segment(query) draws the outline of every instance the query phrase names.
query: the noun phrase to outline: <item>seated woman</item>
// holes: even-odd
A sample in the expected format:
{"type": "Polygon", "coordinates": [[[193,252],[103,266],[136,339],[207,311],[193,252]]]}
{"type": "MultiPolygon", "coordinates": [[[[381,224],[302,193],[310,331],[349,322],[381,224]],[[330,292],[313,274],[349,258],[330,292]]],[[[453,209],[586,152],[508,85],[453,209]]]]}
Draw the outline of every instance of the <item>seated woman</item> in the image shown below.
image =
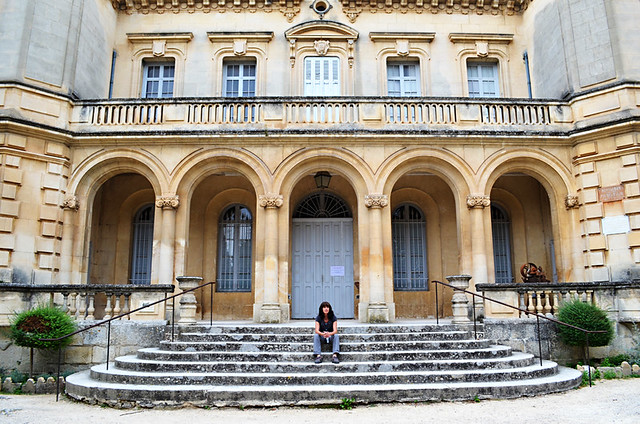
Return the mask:
{"type": "Polygon", "coordinates": [[[338,365],[339,361],[338,357],[339,353],[339,336],[337,333],[337,319],[329,302],[324,302],[320,303],[318,316],[316,318],[314,336],[314,347],[315,363],[318,364],[322,362],[321,347],[321,343],[332,343],[332,351],[333,353],[332,362],[338,365]]]}

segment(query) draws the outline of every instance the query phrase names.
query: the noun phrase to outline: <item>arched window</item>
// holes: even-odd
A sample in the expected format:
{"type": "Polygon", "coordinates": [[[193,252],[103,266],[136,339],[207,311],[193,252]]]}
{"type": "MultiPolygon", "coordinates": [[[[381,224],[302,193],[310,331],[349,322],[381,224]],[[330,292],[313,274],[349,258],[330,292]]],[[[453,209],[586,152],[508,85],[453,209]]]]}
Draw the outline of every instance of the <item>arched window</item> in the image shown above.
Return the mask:
{"type": "Polygon", "coordinates": [[[252,246],[252,226],[253,222],[251,213],[248,208],[242,205],[233,205],[224,210],[220,218],[219,227],[217,290],[225,292],[251,292],[252,246]]]}
{"type": "Polygon", "coordinates": [[[150,284],[151,276],[152,247],[153,243],[154,209],[153,204],[142,206],[134,216],[133,225],[133,237],[131,259],[131,265],[130,282],[133,284],[150,284]]]}
{"type": "Polygon", "coordinates": [[[423,213],[413,205],[406,204],[400,206],[393,211],[392,218],[392,242],[394,289],[400,291],[411,291],[428,290],[428,281],[426,243],[426,225],[423,213]]]}
{"type": "Polygon", "coordinates": [[[329,193],[323,192],[317,192],[308,196],[301,201],[296,208],[293,214],[293,218],[351,218],[351,211],[344,201],[338,197],[329,193]]]}
{"type": "Polygon", "coordinates": [[[491,215],[492,229],[495,278],[496,283],[513,283],[511,257],[511,236],[510,232],[511,222],[505,210],[501,207],[497,205],[491,205],[491,215]]]}

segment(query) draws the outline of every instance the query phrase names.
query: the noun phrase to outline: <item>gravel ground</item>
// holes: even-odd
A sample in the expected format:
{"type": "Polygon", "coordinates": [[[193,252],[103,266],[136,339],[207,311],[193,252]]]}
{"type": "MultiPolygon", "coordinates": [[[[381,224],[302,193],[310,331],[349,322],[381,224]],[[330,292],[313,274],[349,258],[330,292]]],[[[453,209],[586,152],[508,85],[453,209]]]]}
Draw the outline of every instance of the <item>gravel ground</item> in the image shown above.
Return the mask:
{"type": "Polygon", "coordinates": [[[484,423],[575,423],[589,424],[600,423],[640,423],[640,378],[631,379],[599,381],[593,386],[556,394],[527,398],[473,402],[448,402],[405,404],[381,404],[356,407],[352,410],[287,407],[243,410],[230,408],[216,409],[183,408],[179,409],[141,409],[121,410],[87,405],[62,398],[56,403],[54,395],[0,395],[0,423],[27,424],[68,423],[73,422],[94,424],[105,422],[112,424],[129,423],[141,424],[218,422],[233,423],[254,423],[267,424],[289,422],[297,424],[326,422],[334,424],[359,422],[374,423],[484,423]]]}

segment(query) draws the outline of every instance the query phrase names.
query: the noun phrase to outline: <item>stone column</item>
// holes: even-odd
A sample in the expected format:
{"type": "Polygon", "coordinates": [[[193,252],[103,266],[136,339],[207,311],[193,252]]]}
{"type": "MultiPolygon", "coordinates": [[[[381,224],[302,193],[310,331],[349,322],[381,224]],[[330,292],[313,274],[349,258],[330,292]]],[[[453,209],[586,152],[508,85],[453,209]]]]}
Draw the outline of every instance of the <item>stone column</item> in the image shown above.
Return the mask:
{"type": "MultiPolygon", "coordinates": [[[[179,302],[179,319],[177,323],[180,325],[188,325],[196,323],[196,314],[197,302],[195,292],[192,291],[181,296],[179,302]]],[[[202,283],[202,277],[179,276],[177,278],[179,287],[183,292],[196,287],[202,283]]]]}
{"type": "Polygon", "coordinates": [[[157,207],[162,209],[162,221],[159,261],[159,267],[158,282],[161,284],[173,284],[175,236],[175,220],[176,210],[179,205],[179,197],[176,195],[166,195],[164,196],[158,196],[155,203],[157,207]]]}
{"type": "Polygon", "coordinates": [[[369,247],[369,301],[366,320],[368,322],[390,322],[390,317],[389,308],[385,301],[384,288],[383,238],[382,231],[382,208],[388,206],[388,196],[381,194],[371,194],[365,196],[365,205],[369,210],[369,232],[370,236],[369,247]]]}
{"type": "MultiPolygon", "coordinates": [[[[456,324],[465,324],[470,323],[469,314],[470,309],[468,297],[464,292],[458,290],[454,290],[452,299],[453,323],[456,324]]],[[[468,289],[469,285],[469,281],[472,277],[469,275],[458,275],[454,276],[447,276],[446,278],[451,285],[459,289],[468,289]]]]}
{"type": "Polygon", "coordinates": [[[259,206],[265,208],[264,266],[263,301],[260,310],[259,322],[263,323],[277,323],[281,322],[281,310],[278,297],[278,211],[283,203],[283,196],[276,194],[259,195],[259,206]]]}
{"type": "Polygon", "coordinates": [[[63,210],[63,221],[61,247],[60,282],[62,284],[72,284],[71,278],[73,262],[73,255],[74,221],[76,217],[76,213],[79,208],[79,202],[76,196],[72,195],[65,198],[61,206],[63,210]]]}
{"type": "Polygon", "coordinates": [[[486,244],[484,222],[484,210],[490,206],[490,197],[482,194],[478,195],[467,195],[467,207],[469,208],[471,216],[471,240],[473,271],[473,275],[477,283],[488,283],[487,254],[485,247],[486,244]]]}

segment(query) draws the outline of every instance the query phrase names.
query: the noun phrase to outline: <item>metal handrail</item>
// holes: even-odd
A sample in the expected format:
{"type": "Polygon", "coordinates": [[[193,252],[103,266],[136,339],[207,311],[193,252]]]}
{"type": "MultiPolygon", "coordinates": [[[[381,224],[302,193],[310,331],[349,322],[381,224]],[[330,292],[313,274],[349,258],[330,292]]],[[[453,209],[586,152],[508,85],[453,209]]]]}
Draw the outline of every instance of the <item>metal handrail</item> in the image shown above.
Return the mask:
{"type": "Polygon", "coordinates": [[[589,333],[607,333],[603,330],[587,330],[537,313],[533,313],[529,311],[471,291],[454,286],[450,284],[435,280],[431,280],[435,285],[436,313],[436,322],[439,326],[438,286],[440,284],[473,296],[474,335],[477,340],[477,333],[475,309],[475,297],[478,297],[484,300],[490,301],[509,308],[523,312],[528,316],[533,314],[536,318],[536,326],[538,335],[539,355],[540,364],[542,367],[542,351],[540,331],[540,318],[542,318],[552,322],[584,332],[586,339],[586,351],[589,382],[589,386],[592,386],[590,359],[589,350],[589,333]]]}
{"type": "MultiPolygon", "coordinates": [[[[89,326],[57,338],[45,339],[47,338],[39,339],[42,341],[59,341],[91,329],[102,325],[106,323],[108,325],[107,338],[106,365],[107,371],[109,366],[110,346],[111,321],[113,321],[132,314],[141,310],[172,299],[171,341],[173,342],[174,338],[175,318],[175,299],[185,294],[211,285],[210,295],[211,299],[210,318],[210,326],[212,326],[213,304],[213,286],[217,282],[208,282],[193,288],[186,290],[168,297],[165,294],[165,298],[145,305],[89,326]]],[[[58,347],[58,357],[56,387],[56,402],[59,398],[60,386],[61,346],[58,347]]]]}

